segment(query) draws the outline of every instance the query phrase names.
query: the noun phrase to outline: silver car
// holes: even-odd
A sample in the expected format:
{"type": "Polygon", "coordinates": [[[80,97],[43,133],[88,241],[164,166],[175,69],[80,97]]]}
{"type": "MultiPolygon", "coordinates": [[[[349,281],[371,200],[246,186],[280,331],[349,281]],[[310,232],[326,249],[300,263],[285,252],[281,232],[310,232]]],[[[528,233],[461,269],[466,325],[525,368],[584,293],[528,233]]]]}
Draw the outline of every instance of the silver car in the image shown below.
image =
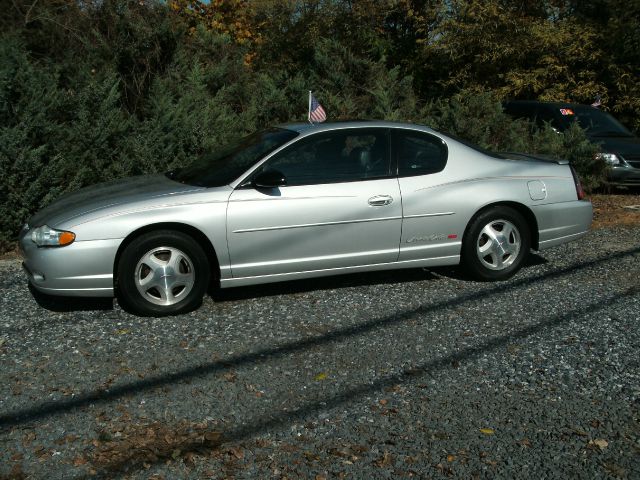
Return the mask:
{"type": "Polygon", "coordinates": [[[531,249],[542,250],[583,237],[592,221],[592,204],[586,200],[576,174],[566,161],[553,161],[521,155],[495,155],[426,127],[377,121],[324,124],[289,124],[255,133],[230,146],[197,159],[191,166],[163,174],[136,177],[89,187],[63,197],[29,219],[19,235],[27,278],[36,289],[47,294],[75,296],[117,296],[123,308],[138,314],[156,316],[181,313],[197,307],[212,281],[222,288],[356,272],[463,264],[470,275],[481,280],[503,280],[516,274],[531,249]]]}

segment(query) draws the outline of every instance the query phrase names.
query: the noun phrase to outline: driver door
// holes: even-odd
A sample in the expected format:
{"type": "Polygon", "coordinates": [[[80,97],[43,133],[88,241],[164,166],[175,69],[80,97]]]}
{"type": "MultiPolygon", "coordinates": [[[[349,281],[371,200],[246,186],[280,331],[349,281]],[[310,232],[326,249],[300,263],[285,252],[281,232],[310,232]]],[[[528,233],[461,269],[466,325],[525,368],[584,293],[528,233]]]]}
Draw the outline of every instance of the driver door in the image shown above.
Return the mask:
{"type": "Polygon", "coordinates": [[[270,159],[253,174],[252,178],[264,171],[276,170],[284,174],[288,185],[274,188],[257,188],[251,184],[251,179],[233,192],[229,200],[227,216],[227,236],[233,278],[240,278],[332,270],[358,266],[394,262],[398,257],[401,230],[402,210],[399,185],[396,176],[390,173],[389,136],[387,129],[355,129],[351,128],[319,133],[304,137],[270,159]]]}

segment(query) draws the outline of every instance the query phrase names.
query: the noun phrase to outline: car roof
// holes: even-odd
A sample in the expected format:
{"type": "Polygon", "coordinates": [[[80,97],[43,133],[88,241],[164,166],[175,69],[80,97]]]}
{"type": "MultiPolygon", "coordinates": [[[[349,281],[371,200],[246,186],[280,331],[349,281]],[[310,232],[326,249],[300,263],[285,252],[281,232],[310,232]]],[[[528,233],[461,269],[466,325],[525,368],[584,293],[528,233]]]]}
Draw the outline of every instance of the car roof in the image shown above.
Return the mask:
{"type": "Polygon", "coordinates": [[[510,105],[533,106],[546,106],[554,108],[568,108],[587,107],[591,107],[590,105],[584,104],[564,102],[550,102],[530,100],[515,100],[511,101],[506,101],[503,103],[505,106],[510,105]]]}
{"type": "Polygon", "coordinates": [[[429,127],[422,125],[403,122],[395,122],[379,120],[351,120],[349,121],[343,121],[316,123],[303,122],[279,124],[277,127],[292,130],[301,134],[305,134],[326,131],[354,128],[402,128],[414,130],[419,130],[435,134],[439,133],[429,127]]]}

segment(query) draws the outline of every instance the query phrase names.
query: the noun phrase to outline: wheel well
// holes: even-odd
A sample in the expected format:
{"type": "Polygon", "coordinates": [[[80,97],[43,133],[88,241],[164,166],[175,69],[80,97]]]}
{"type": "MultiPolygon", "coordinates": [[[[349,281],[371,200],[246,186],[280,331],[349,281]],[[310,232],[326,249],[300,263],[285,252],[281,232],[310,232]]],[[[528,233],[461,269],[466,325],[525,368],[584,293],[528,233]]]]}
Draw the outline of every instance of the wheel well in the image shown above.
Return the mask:
{"type": "Polygon", "coordinates": [[[510,202],[507,201],[503,202],[498,202],[487,205],[474,213],[466,227],[464,236],[466,236],[469,226],[475,217],[481,213],[487,210],[495,207],[504,206],[512,208],[522,215],[530,228],[531,242],[531,248],[535,250],[539,249],[539,232],[537,220],[533,212],[525,205],[515,202],[510,202]]]}
{"type": "Polygon", "coordinates": [[[180,223],[167,222],[148,225],[131,232],[123,241],[120,245],[118,249],[115,257],[113,269],[114,273],[114,287],[117,287],[118,267],[120,256],[125,249],[134,239],[140,235],[154,231],[161,230],[172,230],[180,232],[190,236],[200,244],[204,250],[210,265],[212,276],[212,281],[218,281],[220,276],[220,267],[214,247],[208,237],[198,229],[192,226],[180,223]]]}

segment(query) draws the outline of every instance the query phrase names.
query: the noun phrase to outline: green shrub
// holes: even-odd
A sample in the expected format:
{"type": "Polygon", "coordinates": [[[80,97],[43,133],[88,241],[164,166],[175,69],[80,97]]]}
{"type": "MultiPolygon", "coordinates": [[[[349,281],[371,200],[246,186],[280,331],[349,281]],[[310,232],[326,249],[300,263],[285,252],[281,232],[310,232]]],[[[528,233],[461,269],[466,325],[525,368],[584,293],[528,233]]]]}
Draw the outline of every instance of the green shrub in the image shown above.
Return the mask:
{"type": "Polygon", "coordinates": [[[596,158],[597,147],[589,141],[582,129],[576,123],[565,133],[559,133],[548,125],[541,129],[529,122],[521,120],[514,120],[503,112],[501,102],[491,93],[463,93],[450,98],[431,102],[424,107],[422,114],[422,122],[444,132],[448,132],[477,144],[482,147],[495,152],[507,152],[536,153],[569,160],[576,170],[586,190],[590,191],[602,185],[606,177],[607,167],[604,162],[596,158]]]}
{"type": "Polygon", "coordinates": [[[534,131],[532,137],[529,151],[549,155],[554,157],[567,159],[576,170],[586,191],[591,191],[603,185],[608,169],[607,164],[602,160],[596,158],[598,148],[586,136],[584,131],[575,122],[570,129],[561,134],[557,133],[552,127],[548,126],[543,129],[534,131]]]}
{"type": "Polygon", "coordinates": [[[578,127],[561,136],[549,128],[539,130],[527,122],[515,121],[503,113],[499,100],[492,93],[462,92],[450,98],[421,103],[412,87],[413,80],[397,67],[388,67],[385,58],[375,60],[356,54],[334,40],[319,40],[313,47],[314,59],[296,73],[265,68],[258,70],[244,63],[246,49],[227,38],[199,28],[185,41],[178,42],[170,57],[163,60],[162,68],[147,72],[144,89],[139,89],[133,110],[128,93],[134,80],[128,76],[126,89],[116,55],[77,61],[71,57],[64,62],[32,57],[22,41],[11,35],[0,36],[0,170],[4,178],[0,185],[0,249],[7,249],[28,217],[63,193],[91,184],[135,174],[159,172],[188,164],[194,156],[256,129],[287,121],[306,121],[307,91],[312,88],[327,111],[329,119],[371,118],[421,123],[460,136],[491,150],[542,153],[570,159],[588,188],[599,186],[604,174],[604,164],[594,160],[594,148],[578,127]]]}

